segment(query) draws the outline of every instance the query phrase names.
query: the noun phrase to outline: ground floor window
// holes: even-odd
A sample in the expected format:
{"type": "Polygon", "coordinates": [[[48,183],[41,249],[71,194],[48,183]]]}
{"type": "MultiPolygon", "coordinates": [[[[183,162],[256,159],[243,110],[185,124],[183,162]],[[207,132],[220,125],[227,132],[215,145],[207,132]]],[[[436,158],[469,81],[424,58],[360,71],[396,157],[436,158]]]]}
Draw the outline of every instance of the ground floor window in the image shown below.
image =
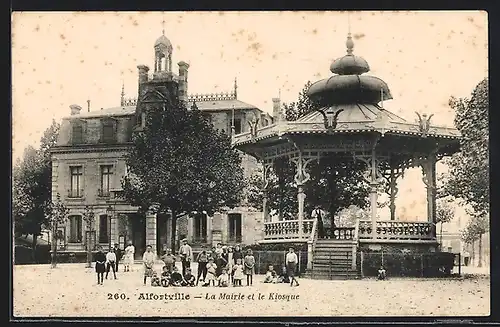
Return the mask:
{"type": "Polygon", "coordinates": [[[77,215],[71,215],[73,216],[69,216],[69,242],[72,243],[77,243],[82,242],[82,220],[81,216],[77,215]]]}
{"type": "Polygon", "coordinates": [[[206,242],[207,240],[207,215],[202,213],[199,213],[194,216],[194,240],[200,242],[206,242]]]}
{"type": "Polygon", "coordinates": [[[229,240],[233,242],[241,242],[242,230],[242,215],[238,213],[230,213],[228,216],[229,229],[228,233],[229,237],[229,240]]]}
{"type": "Polygon", "coordinates": [[[99,218],[99,243],[108,243],[109,239],[109,229],[108,222],[109,220],[108,215],[100,215],[99,218]]]}

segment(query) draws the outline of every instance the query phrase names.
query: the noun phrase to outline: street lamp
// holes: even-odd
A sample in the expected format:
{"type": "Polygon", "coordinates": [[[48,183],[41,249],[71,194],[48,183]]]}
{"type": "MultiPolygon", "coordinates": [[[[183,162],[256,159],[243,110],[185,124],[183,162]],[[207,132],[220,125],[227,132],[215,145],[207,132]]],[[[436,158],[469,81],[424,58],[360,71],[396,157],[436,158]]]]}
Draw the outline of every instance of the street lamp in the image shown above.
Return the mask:
{"type": "Polygon", "coordinates": [[[112,206],[110,204],[106,210],[106,211],[108,218],[108,236],[109,252],[111,249],[111,218],[114,211],[112,206]]]}

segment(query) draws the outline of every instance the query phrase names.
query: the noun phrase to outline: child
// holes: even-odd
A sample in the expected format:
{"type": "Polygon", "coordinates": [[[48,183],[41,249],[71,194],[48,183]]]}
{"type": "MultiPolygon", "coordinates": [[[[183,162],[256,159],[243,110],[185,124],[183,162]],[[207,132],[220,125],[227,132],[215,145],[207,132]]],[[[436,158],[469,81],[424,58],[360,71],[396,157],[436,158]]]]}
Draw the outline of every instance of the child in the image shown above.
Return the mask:
{"type": "Polygon", "coordinates": [[[173,286],[182,286],[183,278],[181,274],[176,266],[173,267],[173,272],[171,273],[170,280],[170,285],[173,286]]]}
{"type": "Polygon", "coordinates": [[[233,267],[233,286],[242,286],[243,272],[243,268],[242,259],[237,259],[236,263],[233,267]]]}
{"type": "Polygon", "coordinates": [[[175,264],[175,256],[172,254],[170,249],[166,249],[165,253],[164,254],[161,258],[161,259],[164,263],[170,273],[171,273],[175,264]]]}
{"type": "Polygon", "coordinates": [[[266,273],[265,278],[263,282],[266,283],[277,283],[277,275],[275,270],[274,269],[273,265],[269,265],[268,271],[266,273]]]}
{"type": "Polygon", "coordinates": [[[285,263],[287,268],[287,272],[290,282],[290,286],[293,286],[294,281],[295,282],[295,286],[299,286],[299,284],[295,276],[296,266],[297,268],[298,259],[297,255],[294,251],[294,248],[290,247],[289,249],[289,253],[287,253],[285,259],[285,263]]]}
{"type": "Polygon", "coordinates": [[[207,286],[209,286],[211,281],[214,286],[215,286],[216,274],[216,270],[217,266],[214,262],[213,258],[211,258],[210,257],[209,262],[206,266],[207,270],[207,276],[206,281],[204,285],[207,286]]]}
{"type": "Polygon", "coordinates": [[[278,277],[277,283],[290,283],[290,280],[287,273],[287,270],[285,265],[283,265],[281,271],[281,273],[278,277]]]}
{"type": "Polygon", "coordinates": [[[244,271],[247,278],[247,286],[251,286],[253,281],[254,268],[255,264],[255,259],[253,255],[252,249],[248,249],[247,254],[244,259],[244,271]]]}
{"type": "Polygon", "coordinates": [[[124,262],[124,271],[127,272],[132,271],[132,267],[134,263],[135,248],[131,240],[130,242],[129,240],[128,245],[125,249],[125,252],[123,260],[124,262]]]}
{"type": "Polygon", "coordinates": [[[152,277],[154,271],[153,270],[154,263],[155,259],[155,255],[152,251],[152,246],[148,244],[146,251],[143,256],[144,274],[144,285],[146,285],[146,281],[148,277],[152,277]]]}
{"type": "Polygon", "coordinates": [[[157,287],[161,286],[161,282],[159,277],[155,271],[154,270],[151,278],[151,286],[156,287],[157,287]]]}
{"type": "Polygon", "coordinates": [[[160,282],[163,287],[168,287],[170,283],[170,272],[167,266],[164,266],[163,269],[161,276],[161,278],[160,282]]]}
{"type": "Polygon", "coordinates": [[[114,279],[118,279],[116,277],[116,273],[115,271],[117,259],[114,248],[111,248],[109,252],[106,255],[106,271],[105,280],[106,278],[107,280],[110,269],[114,272],[113,273],[114,279]]]}
{"type": "Polygon", "coordinates": [[[233,267],[235,263],[233,256],[233,251],[232,247],[228,247],[226,257],[227,263],[226,267],[229,274],[231,284],[233,284],[233,267]]]}
{"type": "Polygon", "coordinates": [[[382,265],[381,265],[378,271],[377,279],[380,280],[385,280],[386,276],[386,271],[382,265]]]}
{"type": "Polygon", "coordinates": [[[229,283],[229,276],[227,273],[227,269],[223,268],[222,271],[221,275],[217,278],[218,282],[218,286],[221,287],[228,287],[229,283]]]}
{"type": "Polygon", "coordinates": [[[224,258],[223,255],[223,253],[219,253],[215,254],[217,255],[215,262],[216,266],[216,277],[220,276],[221,272],[222,274],[222,269],[226,266],[227,262],[224,258]]]}
{"type": "Polygon", "coordinates": [[[184,286],[188,286],[190,287],[195,286],[196,278],[191,272],[191,268],[186,268],[186,273],[184,276],[184,278],[181,285],[184,286]]]}
{"type": "Polygon", "coordinates": [[[106,257],[104,253],[102,251],[102,247],[98,246],[98,251],[95,256],[96,263],[95,266],[95,270],[97,274],[98,281],[98,285],[102,285],[103,283],[105,268],[106,257]]]}
{"type": "Polygon", "coordinates": [[[202,251],[198,254],[197,259],[198,267],[196,285],[197,285],[200,280],[200,279],[204,281],[205,281],[207,274],[207,266],[209,255],[208,255],[206,250],[202,248],[202,251]]]}

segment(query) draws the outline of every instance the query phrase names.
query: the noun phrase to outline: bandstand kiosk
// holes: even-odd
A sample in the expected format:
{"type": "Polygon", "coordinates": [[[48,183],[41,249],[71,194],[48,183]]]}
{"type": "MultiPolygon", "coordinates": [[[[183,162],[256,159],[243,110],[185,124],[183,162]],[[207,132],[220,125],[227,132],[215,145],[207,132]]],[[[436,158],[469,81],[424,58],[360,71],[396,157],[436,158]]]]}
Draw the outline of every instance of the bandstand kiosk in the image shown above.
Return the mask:
{"type": "Polygon", "coordinates": [[[383,108],[383,101],[392,99],[389,88],[383,80],[366,74],[370,69],[366,60],[353,54],[354,43],[349,33],[346,43],[347,54],[333,62],[330,67],[333,76],[313,83],[308,90],[309,98],[320,104],[320,108],[294,121],[286,121],[281,117],[277,117],[273,125],[257,128],[257,124],[247,132],[233,136],[232,142],[234,147],[258,159],[262,163],[265,182],[276,158],[288,158],[295,166],[295,183],[297,187],[298,215],[295,220],[271,221],[267,209],[266,189],[263,188],[264,238],[260,243],[308,242],[307,270],[331,269],[332,261],[320,261],[340,249],[352,253],[348,258],[348,269],[359,276],[359,251],[412,251],[432,253],[438,250],[436,235],[436,162],[443,157],[459,151],[460,133],[454,128],[430,125],[431,116],[417,113],[418,123],[409,122],[383,108]],[[309,180],[308,164],[320,157],[333,154],[351,160],[361,161],[367,168],[365,178],[370,186],[370,220],[358,220],[353,228],[336,228],[326,239],[318,239],[316,219],[306,219],[304,212],[304,186],[309,180]],[[427,192],[427,219],[420,221],[398,221],[395,211],[395,199],[397,195],[397,181],[407,168],[421,167],[427,192]],[[383,179],[386,179],[390,201],[390,216],[377,220],[377,199],[383,179]]]}

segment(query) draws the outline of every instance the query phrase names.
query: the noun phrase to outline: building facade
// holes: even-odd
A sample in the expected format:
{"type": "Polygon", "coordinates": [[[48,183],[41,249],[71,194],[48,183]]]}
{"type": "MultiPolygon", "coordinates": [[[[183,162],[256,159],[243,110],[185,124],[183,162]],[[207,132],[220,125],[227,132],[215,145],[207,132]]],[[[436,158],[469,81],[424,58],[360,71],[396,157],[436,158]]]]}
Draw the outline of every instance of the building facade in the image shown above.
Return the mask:
{"type": "MultiPolygon", "coordinates": [[[[189,65],[182,61],[178,63],[178,75],[172,71],[172,44],[163,34],[154,44],[155,59],[153,73],[144,65],[138,66],[138,98],[126,98],[123,86],[119,107],[90,111],[90,101],[86,112],[78,105],[70,105],[70,115],[62,119],[57,145],[52,151],[52,195],[54,199],[58,194],[70,211],[66,226],[59,226],[59,250],[76,253],[85,252],[87,243],[92,247],[98,244],[106,248],[116,242],[123,248],[126,242],[132,241],[136,248],[137,256],[141,255],[147,245],[151,245],[159,253],[170,243],[171,220],[169,215],[139,214],[138,209],[120,198],[122,177],[127,174],[125,156],[132,143],[132,134],[145,124],[148,110],[159,103],[168,104],[175,95],[190,108],[195,106],[204,113],[215,129],[237,134],[249,131],[249,122],[258,117],[260,126],[265,126],[273,123],[273,117],[254,106],[238,99],[236,79],[232,91],[228,93],[187,95],[189,65]],[[96,215],[92,222],[85,222],[84,213],[88,205],[96,215]]],[[[262,213],[246,206],[243,202],[240,207],[209,216],[201,212],[180,218],[177,223],[177,239],[187,237],[195,247],[199,245],[211,245],[219,242],[253,244],[262,238],[262,213]]],[[[247,177],[259,167],[255,159],[242,153],[242,164],[247,177]]],[[[275,110],[279,107],[279,99],[273,99],[275,110]]]]}

